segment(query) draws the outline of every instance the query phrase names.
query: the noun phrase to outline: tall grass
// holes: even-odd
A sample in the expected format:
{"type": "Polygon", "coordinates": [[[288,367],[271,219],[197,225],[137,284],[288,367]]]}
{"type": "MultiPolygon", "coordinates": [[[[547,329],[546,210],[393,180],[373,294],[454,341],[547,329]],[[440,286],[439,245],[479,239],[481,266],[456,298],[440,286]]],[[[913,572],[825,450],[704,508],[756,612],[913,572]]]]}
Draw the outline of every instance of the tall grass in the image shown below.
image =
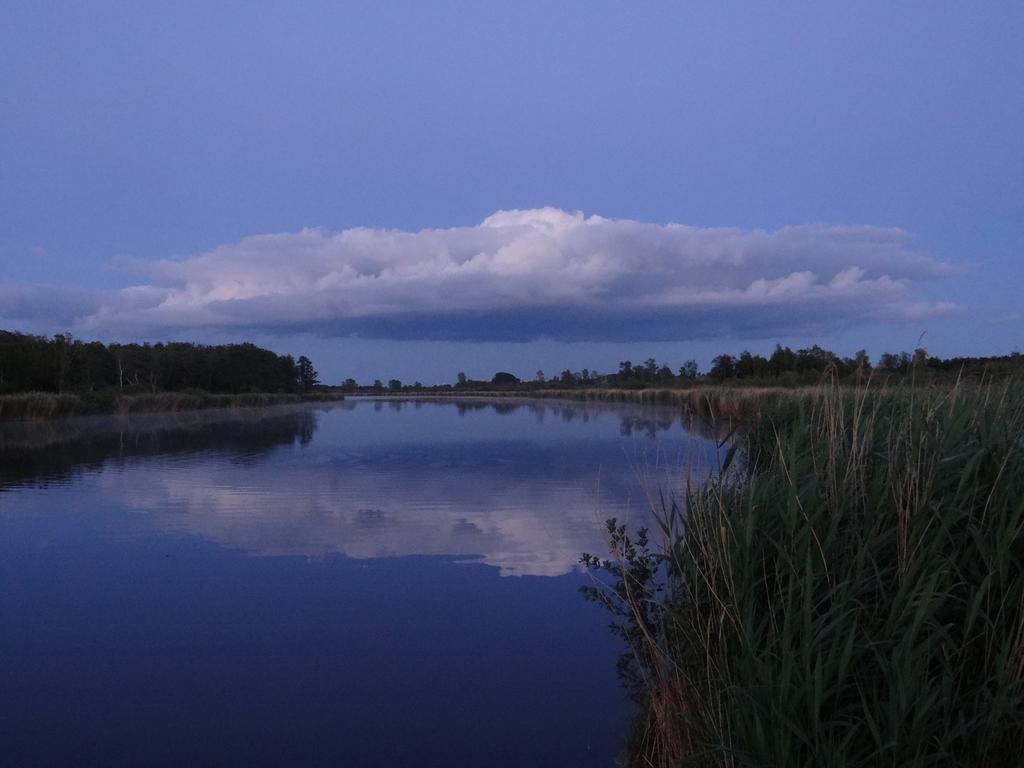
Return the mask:
{"type": "Polygon", "coordinates": [[[38,392],[23,393],[4,395],[0,396],[0,420],[14,420],[18,421],[39,420],[45,420],[73,415],[80,412],[81,398],[75,395],[38,392]]]}
{"type": "Polygon", "coordinates": [[[198,390],[134,394],[122,394],[110,390],[79,394],[60,394],[40,392],[6,395],[0,396],[0,421],[41,421],[83,414],[112,413],[169,412],[218,408],[260,407],[309,401],[318,402],[343,400],[343,395],[331,393],[295,394],[266,393],[214,394],[198,390]]]}
{"type": "Polygon", "coordinates": [[[600,388],[576,390],[539,390],[535,395],[543,397],[563,397],[575,399],[680,406],[688,413],[723,421],[736,420],[745,421],[759,418],[782,402],[795,398],[816,398],[821,396],[823,389],[818,386],[795,389],[778,387],[732,387],[713,385],[701,385],[683,389],[657,388],[633,389],[614,389],[600,388]]]}
{"type": "Polygon", "coordinates": [[[524,398],[559,399],[593,402],[620,402],[641,404],[678,406],[688,413],[721,421],[748,421],[759,418],[782,402],[794,398],[819,398],[825,391],[819,386],[796,388],[761,386],[744,387],[715,385],[698,385],[687,388],[644,388],[634,389],[604,388],[477,390],[456,390],[394,395],[398,399],[469,399],[524,398]]]}
{"type": "Polygon", "coordinates": [[[612,558],[583,560],[613,577],[610,584],[587,591],[615,613],[617,628],[631,647],[622,669],[638,700],[640,716],[627,754],[631,765],[796,766],[1018,766],[1024,758],[1024,398],[1019,387],[990,387],[845,392],[829,387],[818,400],[789,400],[751,429],[739,454],[730,451],[723,475],[692,489],[682,505],[667,504],[659,518],[665,549],[651,549],[643,532],[635,537],[611,521],[612,558]]]}

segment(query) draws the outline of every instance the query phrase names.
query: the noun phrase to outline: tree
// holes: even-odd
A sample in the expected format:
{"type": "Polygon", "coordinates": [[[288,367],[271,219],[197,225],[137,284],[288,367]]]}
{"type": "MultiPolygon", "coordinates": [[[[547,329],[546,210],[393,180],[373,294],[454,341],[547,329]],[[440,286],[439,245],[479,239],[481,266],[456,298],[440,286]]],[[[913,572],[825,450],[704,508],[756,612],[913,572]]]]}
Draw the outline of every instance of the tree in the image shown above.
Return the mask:
{"type": "Polygon", "coordinates": [[[535,375],[535,379],[538,383],[542,384],[546,382],[545,375],[543,370],[538,370],[535,375]]]}
{"type": "Polygon", "coordinates": [[[355,379],[351,378],[346,378],[342,385],[343,390],[348,391],[356,391],[358,388],[358,384],[355,379]]]}
{"type": "Polygon", "coordinates": [[[735,377],[735,360],[733,356],[728,354],[723,354],[714,358],[712,362],[712,367],[708,374],[709,378],[716,381],[721,381],[735,377]]]}
{"type": "Polygon", "coordinates": [[[391,391],[401,391],[402,387],[402,383],[400,379],[396,378],[389,380],[388,386],[391,391]]]}
{"type": "Polygon", "coordinates": [[[887,352],[882,354],[879,360],[879,368],[888,373],[898,373],[905,372],[910,365],[912,359],[910,354],[906,352],[902,352],[897,354],[887,352]]]}
{"type": "Polygon", "coordinates": [[[301,392],[298,363],[289,355],[279,355],[251,344],[233,344],[213,346],[179,342],[148,344],[105,344],[98,342],[84,342],[64,333],[54,337],[43,337],[0,331],[0,391],[58,391],[91,392],[106,390],[180,391],[186,389],[200,389],[216,393],[272,392],[301,392]]]}
{"type": "Polygon", "coordinates": [[[700,371],[698,363],[695,360],[691,359],[686,361],[679,371],[679,376],[681,380],[691,382],[696,380],[700,376],[700,371]]]}
{"type": "Polygon", "coordinates": [[[457,375],[457,382],[459,386],[464,386],[467,382],[467,377],[465,373],[460,371],[457,375]]]}
{"type": "Polygon", "coordinates": [[[754,355],[748,351],[744,350],[740,355],[738,360],[735,365],[735,373],[738,378],[761,378],[765,376],[769,369],[770,365],[769,361],[759,355],[754,355]]]}
{"type": "Polygon", "coordinates": [[[811,348],[801,349],[796,352],[796,369],[801,372],[806,371],[823,372],[831,365],[839,363],[839,359],[834,353],[815,344],[811,348]]]}
{"type": "Polygon", "coordinates": [[[795,372],[797,365],[797,356],[789,347],[776,344],[775,349],[769,359],[769,367],[773,376],[778,377],[785,373],[795,372]]]}
{"type": "Polygon", "coordinates": [[[491,383],[497,386],[505,386],[520,384],[520,379],[511,373],[500,371],[495,373],[491,383]]]}
{"type": "Polygon", "coordinates": [[[645,381],[653,383],[656,379],[658,367],[657,362],[655,358],[649,358],[644,362],[643,377],[645,381]]]}
{"type": "Polygon", "coordinates": [[[63,392],[67,378],[68,370],[70,366],[70,361],[73,339],[70,333],[65,334],[56,334],[54,337],[54,343],[57,350],[58,360],[57,392],[63,392]]]}
{"type": "Polygon", "coordinates": [[[374,379],[373,384],[373,388],[378,390],[383,389],[383,384],[381,380],[379,379],[374,379]]]}
{"type": "Polygon", "coordinates": [[[318,383],[318,374],[309,358],[303,355],[299,357],[297,364],[297,374],[299,389],[303,392],[310,392],[318,383]]]}
{"type": "Polygon", "coordinates": [[[862,349],[856,352],[852,362],[855,370],[859,372],[864,372],[871,368],[871,364],[870,359],[866,350],[862,349]]]}

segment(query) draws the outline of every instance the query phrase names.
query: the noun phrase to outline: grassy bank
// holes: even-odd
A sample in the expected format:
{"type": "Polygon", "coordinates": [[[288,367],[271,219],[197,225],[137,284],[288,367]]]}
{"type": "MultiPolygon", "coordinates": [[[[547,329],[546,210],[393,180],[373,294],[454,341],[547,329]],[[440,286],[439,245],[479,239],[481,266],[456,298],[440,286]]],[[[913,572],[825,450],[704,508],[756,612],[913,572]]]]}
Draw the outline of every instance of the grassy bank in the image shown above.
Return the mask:
{"type": "Polygon", "coordinates": [[[610,388],[552,389],[456,390],[422,393],[416,392],[392,395],[384,393],[375,397],[393,397],[397,399],[458,399],[529,398],[556,399],[589,402],[620,402],[653,405],[677,406],[690,413],[718,421],[748,421],[757,419],[790,399],[816,399],[822,397],[825,391],[820,385],[796,388],[770,387],[746,387],[711,385],[701,385],[688,388],[638,388],[626,389],[610,388]]]}
{"type": "Polygon", "coordinates": [[[660,511],[664,547],[648,547],[646,537],[610,523],[611,559],[584,558],[607,582],[587,591],[615,614],[616,628],[632,649],[620,665],[639,712],[627,754],[630,766],[996,766],[1018,764],[1024,744],[1024,396],[1017,386],[880,391],[825,389],[818,398],[785,400],[751,428],[726,474],[694,489],[684,502],[660,511]]]}
{"type": "Polygon", "coordinates": [[[731,387],[711,385],[704,385],[682,389],[668,388],[557,390],[540,390],[539,397],[560,397],[592,401],[623,402],[679,406],[689,413],[723,421],[746,421],[759,418],[765,413],[794,398],[819,398],[823,392],[820,386],[797,388],[762,387],[731,387]]]}
{"type": "Polygon", "coordinates": [[[170,392],[124,395],[114,390],[82,394],[27,393],[0,396],[0,421],[39,421],[87,414],[114,413],[168,412],[220,408],[258,407],[310,401],[321,402],[342,400],[344,396],[336,394],[277,394],[273,393],[215,394],[200,391],[170,392]]]}

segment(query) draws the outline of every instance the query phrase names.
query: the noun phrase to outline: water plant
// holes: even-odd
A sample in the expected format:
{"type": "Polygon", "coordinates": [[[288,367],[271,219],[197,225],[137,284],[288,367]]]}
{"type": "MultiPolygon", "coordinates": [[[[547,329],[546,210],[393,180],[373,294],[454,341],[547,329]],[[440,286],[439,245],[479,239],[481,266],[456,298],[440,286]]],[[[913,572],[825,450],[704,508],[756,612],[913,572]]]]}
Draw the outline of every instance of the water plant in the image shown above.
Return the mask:
{"type": "Polygon", "coordinates": [[[650,547],[647,534],[609,522],[610,559],[583,558],[604,579],[586,592],[612,611],[614,624],[630,649],[620,667],[638,703],[639,716],[626,755],[630,766],[989,766],[1017,764],[1024,745],[1024,397],[1018,384],[936,388],[846,389],[825,385],[821,398],[787,399],[751,427],[727,456],[727,470],[661,506],[657,516],[661,547],[650,547]]]}

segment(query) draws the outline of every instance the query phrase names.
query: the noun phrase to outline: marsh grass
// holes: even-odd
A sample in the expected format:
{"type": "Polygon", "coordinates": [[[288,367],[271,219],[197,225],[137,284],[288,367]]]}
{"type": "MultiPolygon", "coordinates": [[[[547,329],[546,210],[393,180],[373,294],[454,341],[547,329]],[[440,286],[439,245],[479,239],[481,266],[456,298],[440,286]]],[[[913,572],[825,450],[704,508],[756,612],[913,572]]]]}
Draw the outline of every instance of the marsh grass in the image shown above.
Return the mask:
{"type": "Polygon", "coordinates": [[[710,385],[703,385],[683,389],[657,388],[635,389],[591,389],[575,391],[569,390],[540,390],[539,396],[550,397],[554,396],[569,397],[576,399],[680,406],[688,413],[721,421],[746,421],[759,418],[785,401],[793,399],[817,399],[823,395],[824,389],[820,386],[797,388],[769,387],[733,387],[710,385]]]}
{"type": "Polygon", "coordinates": [[[430,399],[489,400],[507,398],[533,398],[590,402],[617,402],[681,407],[686,413],[721,422],[755,420],[774,409],[782,402],[793,399],[818,399],[824,395],[825,389],[818,385],[798,388],[763,386],[748,386],[698,385],[687,388],[607,388],[601,387],[572,389],[455,390],[395,395],[395,399],[430,399]]]}
{"type": "Polygon", "coordinates": [[[336,394],[292,394],[270,393],[214,394],[198,390],[171,392],[128,394],[107,390],[80,394],[29,393],[0,396],[0,421],[41,421],[84,414],[115,413],[170,412],[219,408],[260,407],[301,402],[320,402],[341,400],[344,396],[336,394]]]}
{"type": "Polygon", "coordinates": [[[784,400],[726,454],[724,473],[690,489],[684,503],[664,502],[658,516],[662,547],[648,545],[646,531],[633,535],[610,520],[611,559],[583,558],[607,578],[586,591],[613,612],[615,625],[630,649],[620,666],[640,712],[627,753],[630,765],[797,766],[999,766],[1020,764],[1024,735],[1024,401],[1019,385],[854,391],[825,386],[819,398],[784,400]]]}

